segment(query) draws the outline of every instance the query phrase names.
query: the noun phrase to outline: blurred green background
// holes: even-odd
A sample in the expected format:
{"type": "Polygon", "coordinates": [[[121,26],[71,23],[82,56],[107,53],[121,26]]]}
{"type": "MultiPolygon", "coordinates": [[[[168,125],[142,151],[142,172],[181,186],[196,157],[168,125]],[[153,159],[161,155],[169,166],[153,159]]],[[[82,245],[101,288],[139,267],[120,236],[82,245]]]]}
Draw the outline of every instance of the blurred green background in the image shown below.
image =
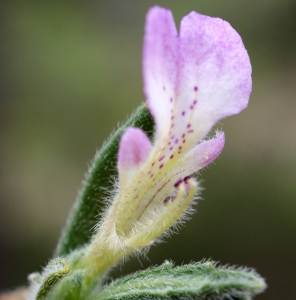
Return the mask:
{"type": "Polygon", "coordinates": [[[91,158],[119,121],[123,121],[144,99],[142,91],[141,58],[144,21],[148,8],[156,4],[172,9],[178,24],[182,16],[193,10],[229,21],[242,37],[253,64],[253,91],[248,109],[239,115],[224,120],[218,125],[226,132],[226,146],[219,159],[202,173],[204,201],[200,201],[193,219],[176,235],[150,250],[147,259],[133,259],[112,273],[113,277],[171,259],[178,264],[209,258],[225,263],[254,267],[267,281],[269,290],[255,299],[296,299],[296,119],[296,2],[292,0],[251,0],[245,1],[223,0],[146,1],[126,0],[81,0],[45,1],[0,1],[0,171],[0,290],[26,284],[27,274],[40,269],[51,256],[59,235],[91,158]]]}

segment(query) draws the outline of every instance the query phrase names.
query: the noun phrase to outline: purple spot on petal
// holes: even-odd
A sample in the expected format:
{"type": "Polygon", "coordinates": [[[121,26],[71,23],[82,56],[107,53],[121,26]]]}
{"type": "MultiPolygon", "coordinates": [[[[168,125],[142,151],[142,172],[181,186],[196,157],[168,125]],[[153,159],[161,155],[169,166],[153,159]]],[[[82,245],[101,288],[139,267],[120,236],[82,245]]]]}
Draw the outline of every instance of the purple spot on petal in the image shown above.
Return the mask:
{"type": "Polygon", "coordinates": [[[166,156],[161,156],[163,157],[159,158],[159,161],[162,161],[165,157],[166,156]]]}
{"type": "Polygon", "coordinates": [[[165,198],[163,202],[163,203],[167,204],[166,203],[173,199],[173,197],[169,196],[165,198]]]}
{"type": "Polygon", "coordinates": [[[188,123],[187,128],[190,128],[191,126],[191,124],[189,124],[188,123]]]}
{"type": "Polygon", "coordinates": [[[174,147],[170,147],[170,150],[174,149],[172,148],[174,147]]]}
{"type": "Polygon", "coordinates": [[[174,185],[175,189],[176,188],[183,182],[182,178],[180,178],[174,185]]]}
{"type": "Polygon", "coordinates": [[[194,88],[194,91],[197,91],[198,89],[198,87],[196,85],[194,88]]]}
{"type": "Polygon", "coordinates": [[[183,142],[184,143],[187,141],[184,139],[183,142]]]}
{"type": "Polygon", "coordinates": [[[181,150],[182,148],[182,146],[178,146],[180,147],[177,149],[181,150]]]}
{"type": "Polygon", "coordinates": [[[176,145],[177,144],[179,140],[177,138],[175,141],[176,145]]]}
{"type": "Polygon", "coordinates": [[[188,133],[193,133],[194,131],[193,130],[189,130],[188,133]]]}
{"type": "Polygon", "coordinates": [[[170,98],[170,102],[174,101],[172,100],[174,99],[170,98]]]}
{"type": "Polygon", "coordinates": [[[182,134],[182,138],[186,137],[185,136],[185,134],[182,134]]]}
{"type": "Polygon", "coordinates": [[[182,114],[183,117],[185,115],[185,111],[183,111],[182,114]]]}
{"type": "Polygon", "coordinates": [[[171,160],[174,156],[173,153],[170,157],[171,160]]]}
{"type": "Polygon", "coordinates": [[[190,107],[191,111],[193,109],[193,105],[191,105],[190,107]]]}
{"type": "Polygon", "coordinates": [[[166,89],[166,87],[164,85],[163,88],[164,92],[166,89]]]}
{"type": "Polygon", "coordinates": [[[197,100],[194,100],[193,104],[195,105],[197,102],[197,100]]]}
{"type": "Polygon", "coordinates": [[[164,165],[165,164],[161,164],[159,167],[160,170],[164,165]]]}

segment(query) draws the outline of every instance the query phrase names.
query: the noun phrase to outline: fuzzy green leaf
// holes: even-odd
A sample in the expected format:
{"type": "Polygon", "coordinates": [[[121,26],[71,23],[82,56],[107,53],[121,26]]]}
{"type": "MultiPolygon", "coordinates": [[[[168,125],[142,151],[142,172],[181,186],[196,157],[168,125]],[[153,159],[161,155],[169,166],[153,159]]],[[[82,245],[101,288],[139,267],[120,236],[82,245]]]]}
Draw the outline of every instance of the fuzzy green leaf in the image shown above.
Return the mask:
{"type": "Polygon", "coordinates": [[[70,272],[70,265],[65,259],[61,258],[52,259],[44,269],[41,274],[37,273],[34,273],[29,276],[29,279],[31,283],[30,288],[30,295],[29,299],[40,300],[46,299],[48,293],[52,290],[53,286],[57,284],[62,278],[70,272]]]}
{"type": "Polygon", "coordinates": [[[89,242],[91,238],[93,229],[98,222],[98,216],[102,211],[103,206],[100,204],[108,195],[108,190],[112,189],[112,179],[117,178],[117,156],[119,140],[125,130],[129,126],[140,127],[151,137],[153,132],[154,124],[153,120],[147,108],[143,104],[126,122],[125,124],[118,128],[110,138],[96,154],[83,183],[82,188],[71,211],[55,252],[55,256],[62,256],[66,255],[75,249],[89,242]]]}
{"type": "Polygon", "coordinates": [[[240,299],[249,300],[256,294],[261,292],[265,289],[266,285],[263,279],[252,270],[223,267],[217,267],[215,263],[208,261],[207,262],[192,264],[174,268],[170,262],[166,262],[161,266],[132,274],[117,280],[106,286],[101,293],[90,299],[95,300],[121,300],[144,299],[148,300],[157,299],[210,299],[214,300],[229,299],[240,299]]]}

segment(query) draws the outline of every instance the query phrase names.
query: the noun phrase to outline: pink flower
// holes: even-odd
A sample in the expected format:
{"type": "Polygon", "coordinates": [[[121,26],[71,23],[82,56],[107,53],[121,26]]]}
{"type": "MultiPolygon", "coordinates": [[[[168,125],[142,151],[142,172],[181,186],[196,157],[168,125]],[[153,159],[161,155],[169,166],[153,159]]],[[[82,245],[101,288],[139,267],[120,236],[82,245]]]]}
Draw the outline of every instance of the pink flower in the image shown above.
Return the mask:
{"type": "Polygon", "coordinates": [[[127,254],[151,244],[159,236],[165,232],[183,215],[196,195],[198,184],[190,175],[196,172],[210,163],[220,154],[224,145],[224,133],[220,132],[210,140],[203,140],[214,125],[223,118],[238,113],[247,106],[251,88],[251,67],[249,58],[239,35],[228,23],[218,18],[213,18],[193,12],[182,18],[179,35],[175,26],[172,14],[169,10],[154,6],[149,11],[147,16],[144,41],[143,62],[144,88],[148,107],[153,116],[157,128],[152,145],[144,132],[140,129],[129,127],[122,136],[119,147],[118,159],[119,187],[114,199],[105,216],[93,241],[93,250],[98,258],[108,251],[108,255],[117,260],[127,254]]]}

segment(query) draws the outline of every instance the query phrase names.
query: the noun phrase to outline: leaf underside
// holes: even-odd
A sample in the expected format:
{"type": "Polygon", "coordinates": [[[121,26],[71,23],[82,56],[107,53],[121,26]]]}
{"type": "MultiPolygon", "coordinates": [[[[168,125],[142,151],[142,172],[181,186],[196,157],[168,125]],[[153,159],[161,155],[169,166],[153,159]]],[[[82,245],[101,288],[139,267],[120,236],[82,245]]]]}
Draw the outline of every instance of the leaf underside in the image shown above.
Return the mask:
{"type": "Polygon", "coordinates": [[[229,267],[217,267],[215,263],[208,261],[207,262],[192,264],[173,268],[172,263],[166,262],[160,266],[126,276],[113,282],[105,287],[99,295],[88,299],[97,300],[111,300],[144,299],[148,300],[165,299],[210,299],[214,300],[227,299],[251,299],[254,295],[263,291],[266,285],[263,279],[252,270],[228,268],[229,267]]]}

